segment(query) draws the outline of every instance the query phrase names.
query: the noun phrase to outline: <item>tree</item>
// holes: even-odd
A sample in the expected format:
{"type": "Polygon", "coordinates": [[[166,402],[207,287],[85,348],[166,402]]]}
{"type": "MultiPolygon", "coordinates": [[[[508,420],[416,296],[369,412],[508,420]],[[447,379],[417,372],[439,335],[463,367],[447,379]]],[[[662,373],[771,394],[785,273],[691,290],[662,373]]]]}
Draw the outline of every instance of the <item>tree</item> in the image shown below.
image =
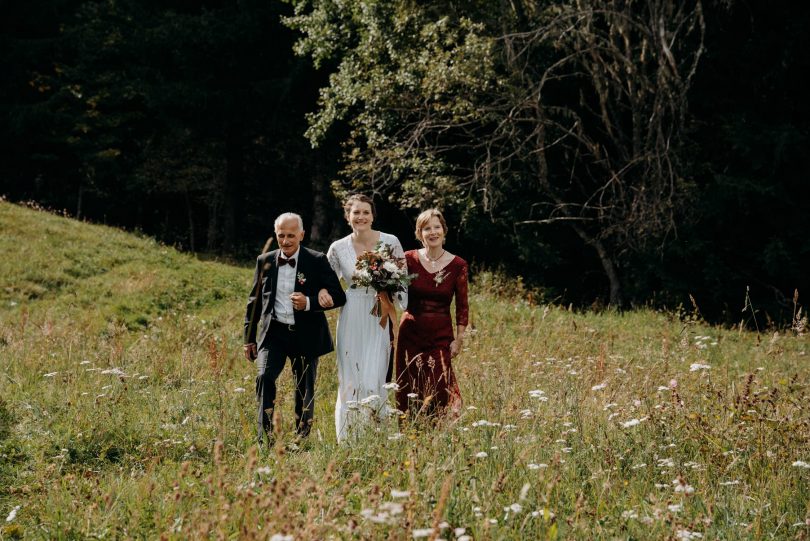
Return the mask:
{"type": "Polygon", "coordinates": [[[622,306],[621,264],[626,254],[655,242],[662,243],[674,230],[692,186],[683,176],[684,130],[687,125],[687,93],[702,53],[703,22],[700,2],[579,0],[555,2],[342,2],[315,0],[299,2],[289,25],[303,32],[296,51],[311,55],[317,64],[337,58],[339,65],[321,95],[319,111],[310,117],[309,137],[316,144],[337,120],[346,119],[351,128],[342,187],[384,193],[408,206],[461,205],[471,217],[477,205],[496,223],[514,224],[518,237],[533,225],[563,224],[569,227],[597,254],[609,283],[611,305],[622,306]]]}

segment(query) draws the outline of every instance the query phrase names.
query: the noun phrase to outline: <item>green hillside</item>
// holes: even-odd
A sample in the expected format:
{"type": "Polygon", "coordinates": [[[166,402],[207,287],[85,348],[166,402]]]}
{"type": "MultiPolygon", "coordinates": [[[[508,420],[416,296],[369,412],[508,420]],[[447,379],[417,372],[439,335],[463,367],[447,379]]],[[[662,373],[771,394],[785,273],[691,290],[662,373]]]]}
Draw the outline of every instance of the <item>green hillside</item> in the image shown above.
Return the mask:
{"type": "Polygon", "coordinates": [[[202,260],[134,235],[0,202],[0,539],[168,538],[311,539],[428,539],[667,539],[792,539],[810,536],[810,430],[808,339],[798,328],[760,334],[706,326],[697,318],[647,311],[624,313],[572,313],[558,306],[534,306],[523,300],[520,286],[487,274],[475,276],[471,299],[473,331],[455,364],[466,408],[459,420],[406,426],[392,422],[351,445],[337,446],[334,435],[335,368],[333,356],[323,357],[319,369],[315,430],[305,450],[287,451],[292,425],[292,388],[289,368],[281,377],[283,437],[271,453],[259,454],[254,446],[254,367],[241,358],[240,337],[243,305],[252,270],[202,260]]]}

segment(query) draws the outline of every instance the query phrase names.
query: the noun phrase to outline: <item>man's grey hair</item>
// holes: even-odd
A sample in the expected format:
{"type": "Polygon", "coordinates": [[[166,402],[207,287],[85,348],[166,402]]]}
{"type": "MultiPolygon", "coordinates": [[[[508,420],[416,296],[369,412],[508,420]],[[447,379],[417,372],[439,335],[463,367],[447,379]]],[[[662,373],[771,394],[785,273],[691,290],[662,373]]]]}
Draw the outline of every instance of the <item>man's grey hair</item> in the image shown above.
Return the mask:
{"type": "Polygon", "coordinates": [[[285,212],[280,215],[275,219],[274,226],[274,230],[277,230],[280,224],[285,221],[289,219],[295,219],[298,224],[299,231],[303,231],[303,221],[300,215],[295,213],[289,212],[285,212]]]}

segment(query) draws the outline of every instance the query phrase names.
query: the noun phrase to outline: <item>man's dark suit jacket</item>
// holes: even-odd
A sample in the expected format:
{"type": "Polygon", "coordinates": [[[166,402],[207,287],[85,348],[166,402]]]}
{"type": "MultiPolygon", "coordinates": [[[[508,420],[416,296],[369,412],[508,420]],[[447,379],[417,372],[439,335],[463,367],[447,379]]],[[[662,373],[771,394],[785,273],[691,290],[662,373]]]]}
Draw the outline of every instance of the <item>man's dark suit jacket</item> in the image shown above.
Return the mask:
{"type": "MultiPolygon", "coordinates": [[[[345,305],[346,297],[338,278],[324,254],[301,246],[295,268],[296,277],[294,291],[303,293],[309,300],[310,311],[294,311],[295,333],[302,353],[309,357],[317,357],[333,351],[334,347],[323,308],[319,304],[317,296],[320,289],[325,288],[333,298],[334,308],[345,305]]],[[[257,343],[259,349],[267,347],[265,340],[268,336],[277,287],[279,249],[258,256],[250,295],[247,305],[244,328],[244,343],[257,343]],[[256,287],[261,274],[261,288],[256,287]]]]}

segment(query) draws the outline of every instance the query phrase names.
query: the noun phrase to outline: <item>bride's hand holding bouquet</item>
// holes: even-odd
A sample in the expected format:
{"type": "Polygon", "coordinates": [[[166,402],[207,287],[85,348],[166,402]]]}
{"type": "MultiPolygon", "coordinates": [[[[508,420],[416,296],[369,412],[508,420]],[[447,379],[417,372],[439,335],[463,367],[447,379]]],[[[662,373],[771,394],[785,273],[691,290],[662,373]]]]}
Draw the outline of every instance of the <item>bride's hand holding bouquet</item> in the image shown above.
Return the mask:
{"type": "Polygon", "coordinates": [[[380,325],[384,328],[387,317],[395,321],[395,311],[392,303],[394,294],[407,291],[408,286],[417,274],[409,274],[404,260],[394,256],[393,249],[390,245],[379,242],[373,250],[364,252],[358,256],[356,264],[356,271],[352,278],[353,283],[350,288],[370,288],[377,292],[376,300],[370,315],[381,318],[380,325]]]}

